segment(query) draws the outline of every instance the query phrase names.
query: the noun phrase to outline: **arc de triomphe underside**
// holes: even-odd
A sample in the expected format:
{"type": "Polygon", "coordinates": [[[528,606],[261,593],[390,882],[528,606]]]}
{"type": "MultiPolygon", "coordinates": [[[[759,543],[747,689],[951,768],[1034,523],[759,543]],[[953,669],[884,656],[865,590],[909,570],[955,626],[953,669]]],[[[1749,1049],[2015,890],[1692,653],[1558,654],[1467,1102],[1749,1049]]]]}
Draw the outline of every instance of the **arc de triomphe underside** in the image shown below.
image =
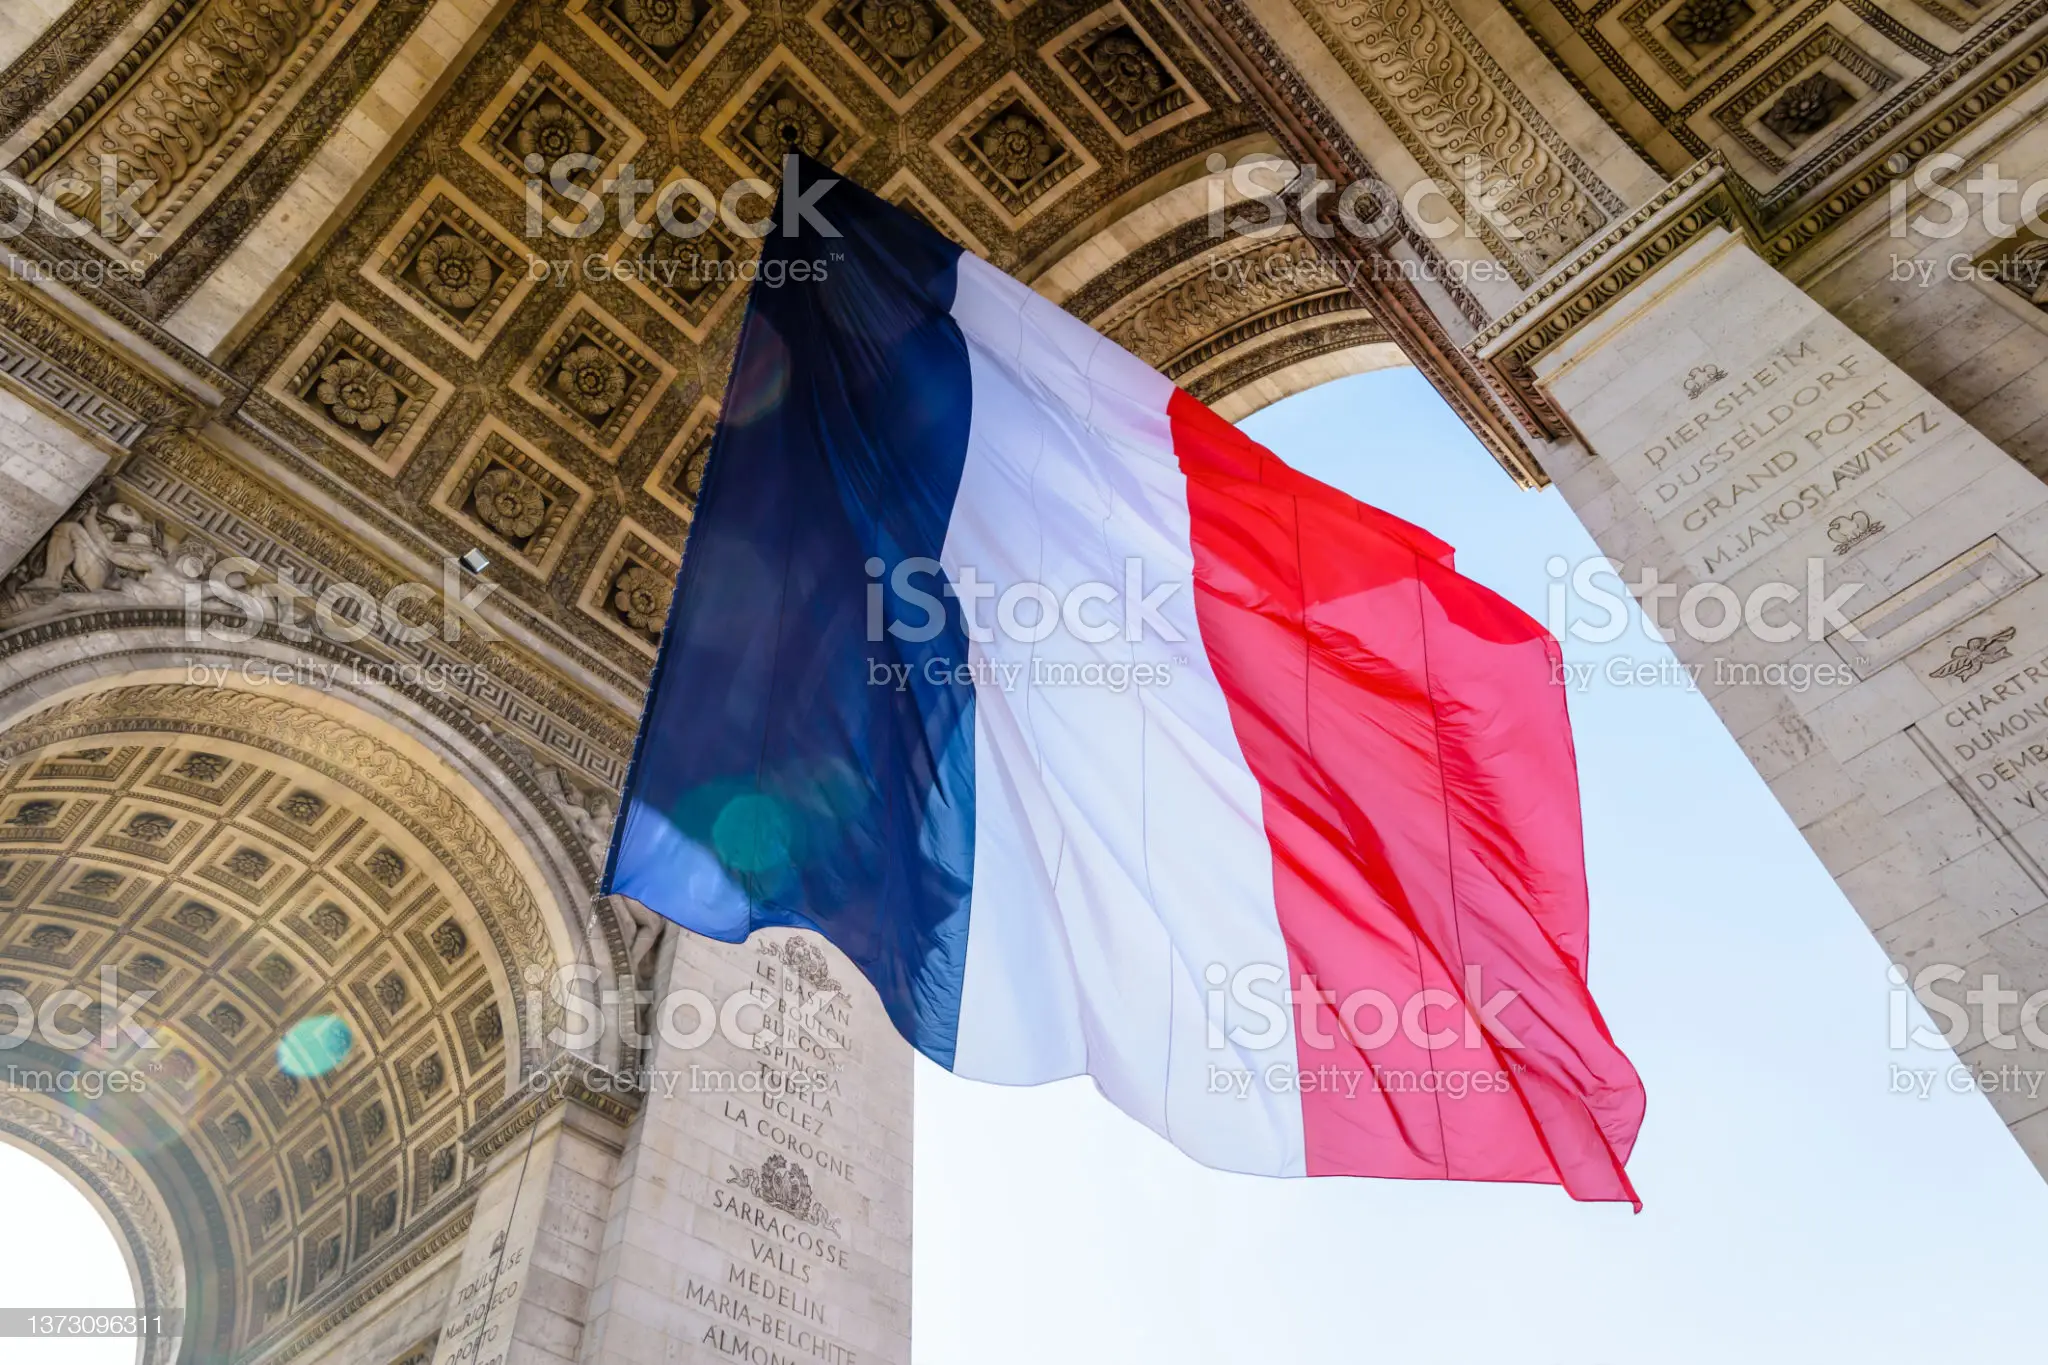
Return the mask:
{"type": "MultiPolygon", "coordinates": [[[[37,1087],[0,1088],[0,1136],[61,1168],[117,1230],[155,1334],[147,1361],[399,1365],[672,1361],[908,1365],[911,1060],[857,971],[804,934],[724,947],[662,928],[592,894],[731,360],[764,200],[791,145],[876,191],[1100,329],[1232,419],[1338,375],[1415,365],[1520,485],[1556,485],[1629,582],[1654,569],[1677,653],[1882,945],[1930,999],[2048,988],[2048,416],[2048,225],[2028,218],[2048,163],[2048,0],[8,0],[0,20],[0,219],[0,636],[0,987],[35,1001],[47,1026],[9,1058],[57,1073],[141,1070],[150,1083],[83,1109],[37,1087]],[[786,1015],[841,989],[778,1049],[659,1040],[635,993],[741,999],[786,1015]],[[680,181],[728,202],[698,233],[646,230],[680,181]],[[148,1055],[94,1006],[104,981],[147,996],[148,1055]],[[529,158],[578,157],[565,188],[529,189],[529,158]],[[818,1088],[777,1080],[822,1065],[818,1088]]],[[[2044,1065],[2016,1006],[1970,1017],[1964,1060],[2044,1065]]],[[[1988,1100],[2048,1171],[2048,1100],[2017,1089],[1988,1100]]]]}

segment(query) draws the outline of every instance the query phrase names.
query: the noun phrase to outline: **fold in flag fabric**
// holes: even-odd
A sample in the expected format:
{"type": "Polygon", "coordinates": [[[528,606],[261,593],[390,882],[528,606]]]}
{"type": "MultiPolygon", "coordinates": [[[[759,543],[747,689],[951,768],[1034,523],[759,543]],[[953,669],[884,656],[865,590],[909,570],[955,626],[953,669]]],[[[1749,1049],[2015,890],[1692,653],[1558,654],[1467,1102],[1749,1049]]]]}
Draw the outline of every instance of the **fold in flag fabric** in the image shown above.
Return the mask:
{"type": "Polygon", "coordinates": [[[1447,544],[1292,470],[1129,353],[907,214],[804,160],[760,261],[618,823],[604,885],[707,937],[736,942],[769,925],[815,929],[859,965],[905,1038],[957,1075],[1013,1085],[1088,1075],[1109,1100],[1204,1164],[1239,1172],[1557,1183],[1578,1199],[1635,1201],[1625,1170],[1645,1098],[1587,989],[1588,903],[1574,757],[1555,641],[1523,612],[1455,572],[1447,544]]]}

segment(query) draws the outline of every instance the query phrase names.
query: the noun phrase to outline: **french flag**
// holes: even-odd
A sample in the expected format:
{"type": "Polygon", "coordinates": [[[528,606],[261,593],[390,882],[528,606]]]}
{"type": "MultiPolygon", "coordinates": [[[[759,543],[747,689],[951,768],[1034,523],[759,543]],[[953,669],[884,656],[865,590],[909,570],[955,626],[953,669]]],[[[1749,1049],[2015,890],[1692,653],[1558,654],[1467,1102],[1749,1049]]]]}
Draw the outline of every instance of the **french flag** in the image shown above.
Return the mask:
{"type": "Polygon", "coordinates": [[[862,968],[901,1033],[930,1059],[962,1076],[1020,1086],[1087,1074],[1110,1101],[1202,1163],[1237,1172],[1556,1183],[1580,1200],[1636,1200],[1624,1168],[1644,1111],[1644,1091],[1587,990],[1588,903],[1574,757],[1555,641],[1522,611],[1455,572],[1449,545],[1292,470],[1133,356],[912,217],[808,161],[794,161],[779,232],[765,241],[623,802],[604,888],[725,942],[773,925],[815,929],[862,968]]]}

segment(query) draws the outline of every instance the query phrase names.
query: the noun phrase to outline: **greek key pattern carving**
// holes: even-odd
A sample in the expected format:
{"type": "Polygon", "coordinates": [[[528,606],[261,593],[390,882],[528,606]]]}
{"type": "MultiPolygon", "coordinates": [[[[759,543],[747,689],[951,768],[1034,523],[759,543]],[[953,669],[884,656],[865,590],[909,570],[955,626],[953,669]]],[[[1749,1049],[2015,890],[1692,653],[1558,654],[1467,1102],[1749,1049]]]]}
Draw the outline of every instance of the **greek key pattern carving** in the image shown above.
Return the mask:
{"type": "Polygon", "coordinates": [[[1297,6],[1412,153],[1435,174],[1452,200],[1505,266],[1525,285],[1625,207],[1532,107],[1459,19],[1437,0],[1296,0],[1297,6]]]}
{"type": "MultiPolygon", "coordinates": [[[[314,524],[288,504],[220,468],[215,457],[188,449],[197,442],[151,441],[123,479],[228,550],[285,573],[316,595],[340,577],[375,594],[387,593],[400,579],[352,544],[314,524]],[[311,548],[284,544],[274,532],[284,526],[311,548]]],[[[364,643],[449,680],[449,686],[479,710],[502,720],[606,786],[622,785],[630,735],[613,716],[598,713],[530,666],[516,660],[503,642],[470,646],[468,635],[451,644],[434,635],[411,643],[395,637],[380,619],[364,643]]]]}
{"type": "MultiPolygon", "coordinates": [[[[192,417],[190,405],[179,395],[146,376],[140,369],[107,350],[31,296],[26,289],[0,286],[0,335],[4,335],[9,356],[38,357],[53,371],[61,371],[65,379],[46,378],[33,386],[46,399],[56,402],[61,388],[68,387],[98,395],[102,413],[120,412],[142,422],[182,423],[192,417]]],[[[94,425],[111,433],[115,428],[95,420],[94,425]]],[[[139,429],[122,442],[125,448],[139,433],[139,429]]]]}
{"type": "Polygon", "coordinates": [[[0,373],[124,449],[130,449],[151,420],[114,399],[0,324],[0,373]]]}

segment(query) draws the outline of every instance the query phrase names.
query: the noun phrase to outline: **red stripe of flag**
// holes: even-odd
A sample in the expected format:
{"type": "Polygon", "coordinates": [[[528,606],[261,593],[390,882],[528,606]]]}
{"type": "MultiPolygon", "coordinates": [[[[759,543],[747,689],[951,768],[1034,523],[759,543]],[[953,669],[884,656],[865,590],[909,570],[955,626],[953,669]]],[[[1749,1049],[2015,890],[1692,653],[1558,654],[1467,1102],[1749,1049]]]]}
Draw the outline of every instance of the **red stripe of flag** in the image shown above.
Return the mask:
{"type": "Polygon", "coordinates": [[[1449,545],[1291,469],[1178,389],[1168,407],[1177,457],[1188,481],[1199,623],[1247,762],[1261,785],[1280,925],[1291,955],[1308,1174],[1561,1183],[1574,1198],[1639,1202],[1623,1168],[1645,1112],[1641,1082],[1612,1039],[1586,985],[1588,903],[1576,771],[1556,641],[1525,613],[1454,571],[1449,545]]]}

